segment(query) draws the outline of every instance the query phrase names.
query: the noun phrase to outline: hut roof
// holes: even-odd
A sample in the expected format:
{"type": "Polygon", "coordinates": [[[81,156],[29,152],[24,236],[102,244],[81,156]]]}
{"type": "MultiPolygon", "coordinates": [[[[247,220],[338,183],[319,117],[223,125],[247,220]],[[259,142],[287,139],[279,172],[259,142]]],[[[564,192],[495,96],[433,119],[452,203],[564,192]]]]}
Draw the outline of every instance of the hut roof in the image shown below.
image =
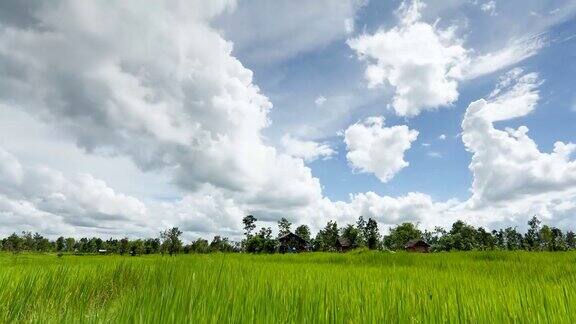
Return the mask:
{"type": "Polygon", "coordinates": [[[430,247],[430,244],[429,244],[425,241],[421,239],[413,239],[415,240],[410,240],[405,246],[405,248],[417,247],[418,246],[426,247],[430,247]]]}
{"type": "Polygon", "coordinates": [[[289,233],[283,235],[278,238],[279,241],[287,241],[293,239],[297,240],[303,243],[307,243],[305,239],[304,239],[298,235],[291,232],[287,232],[289,233]]]}
{"type": "Polygon", "coordinates": [[[339,245],[343,247],[347,247],[351,245],[349,240],[348,239],[343,237],[339,237],[338,240],[339,245]]]}

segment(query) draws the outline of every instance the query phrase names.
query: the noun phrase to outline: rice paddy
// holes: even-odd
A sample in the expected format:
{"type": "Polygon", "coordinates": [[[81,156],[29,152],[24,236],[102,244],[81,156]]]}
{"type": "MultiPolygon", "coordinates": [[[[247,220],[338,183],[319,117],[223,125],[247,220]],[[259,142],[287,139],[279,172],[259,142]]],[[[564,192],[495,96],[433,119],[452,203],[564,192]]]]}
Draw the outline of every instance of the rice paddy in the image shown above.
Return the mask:
{"type": "Polygon", "coordinates": [[[0,322],[113,322],[272,323],[338,323],[395,322],[406,323],[513,322],[518,323],[535,322],[576,323],[576,253],[484,252],[417,254],[360,251],[346,254],[316,253],[284,255],[211,254],[205,255],[180,255],[173,257],[154,255],[138,257],[120,256],[65,256],[29,254],[0,254],[0,322]]]}

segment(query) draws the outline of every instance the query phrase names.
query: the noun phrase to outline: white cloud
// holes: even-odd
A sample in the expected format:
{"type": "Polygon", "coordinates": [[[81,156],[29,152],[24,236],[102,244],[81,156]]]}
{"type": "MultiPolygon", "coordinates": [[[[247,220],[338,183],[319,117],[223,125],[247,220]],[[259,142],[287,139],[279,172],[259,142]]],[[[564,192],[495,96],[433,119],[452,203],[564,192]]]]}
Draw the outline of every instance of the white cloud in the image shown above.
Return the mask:
{"type": "Polygon", "coordinates": [[[320,107],[321,106],[328,100],[323,96],[321,95],[317,97],[314,102],[315,102],[316,106],[320,107]]]}
{"type": "Polygon", "coordinates": [[[526,38],[514,40],[510,41],[508,45],[501,49],[496,51],[476,56],[470,59],[468,63],[464,64],[461,68],[460,77],[463,79],[471,79],[498,71],[508,66],[511,66],[537,54],[547,43],[545,39],[542,35],[537,35],[526,38]]]}
{"type": "Polygon", "coordinates": [[[118,226],[125,227],[126,232],[144,225],[144,220],[147,210],[145,205],[138,199],[116,192],[101,180],[95,178],[88,174],[78,174],[68,177],[58,171],[42,166],[35,166],[23,165],[14,155],[0,148],[0,224],[10,223],[12,229],[34,226],[38,229],[55,233],[58,229],[69,232],[73,227],[88,228],[95,230],[107,230],[113,232],[118,226]]]}
{"type": "Polygon", "coordinates": [[[496,2],[494,1],[488,1],[484,3],[480,7],[482,11],[492,16],[496,15],[497,14],[496,9],[496,2]]]}
{"type": "Polygon", "coordinates": [[[348,41],[349,46],[356,51],[360,58],[368,62],[365,74],[369,87],[376,87],[385,84],[389,84],[394,88],[395,92],[392,105],[396,113],[401,116],[414,116],[427,109],[433,109],[453,103],[458,98],[457,81],[454,76],[452,70],[462,64],[467,58],[467,51],[460,45],[461,41],[454,37],[454,29],[440,30],[435,26],[420,21],[419,11],[424,6],[418,1],[414,1],[411,5],[403,4],[399,11],[400,25],[389,30],[381,30],[372,35],[363,35],[348,41]]]}
{"type": "Polygon", "coordinates": [[[374,173],[382,182],[387,182],[393,178],[395,174],[410,164],[404,160],[404,154],[411,147],[411,143],[417,139],[418,131],[409,129],[406,125],[384,127],[384,117],[371,117],[359,123],[354,124],[348,127],[344,133],[344,139],[348,152],[346,156],[349,162],[354,169],[362,172],[374,173]]]}
{"type": "Polygon", "coordinates": [[[195,192],[208,185],[218,188],[237,203],[264,210],[304,207],[321,197],[320,184],[301,160],[277,152],[275,148],[265,144],[261,131],[269,125],[268,114],[272,105],[252,82],[252,73],[231,55],[232,45],[224,40],[210,25],[214,17],[233,7],[235,2],[155,2],[127,1],[112,4],[95,1],[59,1],[34,8],[34,16],[42,25],[42,29],[9,27],[0,27],[0,65],[4,72],[0,76],[0,101],[10,106],[22,108],[70,134],[79,146],[90,152],[129,156],[142,170],[171,170],[174,175],[174,182],[189,192],[195,192]]]}
{"type": "Polygon", "coordinates": [[[441,134],[438,138],[440,140],[446,140],[446,135],[445,134],[441,134]]]}
{"type": "Polygon", "coordinates": [[[291,156],[304,159],[307,163],[315,160],[319,158],[328,159],[332,157],[336,152],[329,145],[312,141],[305,141],[294,138],[288,134],[282,137],[281,143],[284,148],[285,153],[291,156]]]}
{"type": "Polygon", "coordinates": [[[453,104],[459,97],[458,84],[461,80],[475,78],[482,75],[488,74],[517,63],[537,53],[545,44],[542,36],[535,36],[510,42],[505,48],[492,52],[481,54],[463,46],[463,41],[456,36],[456,26],[451,26],[443,30],[436,25],[421,21],[420,11],[425,7],[419,0],[403,2],[398,11],[400,24],[388,30],[380,30],[373,34],[367,34],[348,40],[348,44],[356,53],[360,59],[367,62],[365,75],[369,89],[389,84],[394,90],[394,96],[391,104],[397,115],[410,117],[415,116],[426,110],[432,110],[453,104]]]}
{"type": "Polygon", "coordinates": [[[521,70],[513,70],[504,77],[488,99],[481,99],[470,104],[467,110],[462,124],[463,132],[462,138],[467,150],[473,153],[470,168],[474,176],[472,188],[473,194],[469,203],[474,207],[489,205],[508,204],[515,200],[524,201],[519,204],[536,201],[540,204],[547,204],[564,196],[566,192],[576,190],[576,162],[569,159],[576,150],[576,145],[572,143],[555,142],[552,153],[541,152],[534,141],[527,136],[528,128],[524,125],[516,129],[508,128],[501,130],[494,128],[493,122],[525,116],[533,110],[539,98],[537,87],[539,83],[536,74],[523,74],[521,70]]]}

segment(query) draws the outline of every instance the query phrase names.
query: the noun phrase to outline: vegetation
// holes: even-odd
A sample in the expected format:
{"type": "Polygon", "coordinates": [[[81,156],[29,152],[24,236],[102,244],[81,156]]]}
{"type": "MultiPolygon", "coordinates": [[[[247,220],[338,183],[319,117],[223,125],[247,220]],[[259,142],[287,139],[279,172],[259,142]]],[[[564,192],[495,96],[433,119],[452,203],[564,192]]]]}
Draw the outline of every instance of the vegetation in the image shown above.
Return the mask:
{"type": "Polygon", "coordinates": [[[79,322],[190,322],[194,323],[251,322],[261,323],[392,322],[428,323],[433,322],[479,322],[483,323],[526,322],[575,323],[576,317],[573,307],[576,303],[576,283],[575,252],[541,253],[494,251],[416,254],[360,250],[346,254],[330,253],[281,254],[269,255],[234,254],[182,255],[173,258],[155,255],[125,258],[121,256],[62,256],[21,253],[0,255],[0,322],[38,322],[42,323],[79,322]]]}
{"type": "MultiPolygon", "coordinates": [[[[449,231],[438,227],[432,231],[421,231],[413,223],[404,223],[390,229],[389,234],[382,237],[376,221],[370,218],[366,221],[361,215],[356,224],[348,224],[340,229],[335,221],[331,221],[312,238],[309,227],[305,225],[299,225],[294,232],[308,243],[308,250],[329,252],[338,250],[338,241],[341,237],[347,241],[352,249],[361,248],[401,251],[410,240],[422,239],[430,243],[432,252],[447,251],[495,250],[563,251],[576,249],[576,234],[572,231],[563,233],[560,229],[546,225],[541,225],[541,221],[534,216],[528,223],[529,228],[524,235],[515,228],[509,227],[504,229],[488,231],[481,227],[476,228],[461,221],[456,221],[449,231]]],[[[96,237],[79,239],[59,237],[53,242],[38,233],[23,232],[20,236],[14,233],[0,241],[0,248],[5,251],[17,253],[24,251],[87,254],[92,253],[130,255],[165,253],[171,255],[179,253],[242,252],[255,253],[274,253],[279,251],[279,237],[291,232],[291,223],[283,217],[278,224],[278,237],[273,237],[271,227],[263,227],[255,233],[257,220],[252,214],[243,219],[245,238],[240,242],[231,242],[227,237],[215,236],[210,243],[202,237],[184,246],[181,238],[182,232],[177,228],[166,229],[160,233],[160,238],[154,238],[130,240],[128,238],[104,240],[96,237]]]]}

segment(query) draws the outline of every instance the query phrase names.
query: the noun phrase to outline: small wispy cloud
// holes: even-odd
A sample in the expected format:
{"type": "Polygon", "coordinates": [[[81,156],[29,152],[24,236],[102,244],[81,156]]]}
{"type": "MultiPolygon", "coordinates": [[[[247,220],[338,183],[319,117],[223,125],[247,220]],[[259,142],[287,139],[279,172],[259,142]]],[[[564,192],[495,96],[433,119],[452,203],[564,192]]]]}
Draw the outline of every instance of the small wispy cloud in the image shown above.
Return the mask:
{"type": "Polygon", "coordinates": [[[316,106],[320,107],[321,106],[328,100],[323,96],[321,95],[317,97],[314,102],[315,102],[316,106]]]}

